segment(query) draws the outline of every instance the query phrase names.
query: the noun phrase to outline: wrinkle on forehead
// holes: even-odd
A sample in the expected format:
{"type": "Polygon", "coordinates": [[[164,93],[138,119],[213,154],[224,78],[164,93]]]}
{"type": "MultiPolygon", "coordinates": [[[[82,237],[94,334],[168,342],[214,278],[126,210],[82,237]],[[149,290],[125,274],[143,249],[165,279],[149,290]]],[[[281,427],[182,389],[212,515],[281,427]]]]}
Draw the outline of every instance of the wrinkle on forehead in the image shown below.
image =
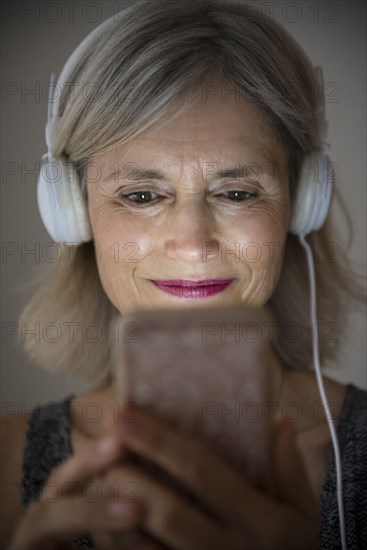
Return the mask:
{"type": "Polygon", "coordinates": [[[135,163],[139,168],[160,170],[166,172],[169,180],[183,181],[201,174],[204,163],[223,163],[227,166],[258,164],[261,171],[272,170],[275,177],[280,181],[286,181],[288,156],[266,120],[252,104],[247,102],[237,103],[233,101],[226,102],[218,101],[218,97],[210,97],[208,102],[195,104],[190,110],[176,118],[171,125],[154,124],[130,141],[95,158],[100,165],[104,177],[108,177],[112,166],[117,166],[122,172],[128,163],[135,163]]]}

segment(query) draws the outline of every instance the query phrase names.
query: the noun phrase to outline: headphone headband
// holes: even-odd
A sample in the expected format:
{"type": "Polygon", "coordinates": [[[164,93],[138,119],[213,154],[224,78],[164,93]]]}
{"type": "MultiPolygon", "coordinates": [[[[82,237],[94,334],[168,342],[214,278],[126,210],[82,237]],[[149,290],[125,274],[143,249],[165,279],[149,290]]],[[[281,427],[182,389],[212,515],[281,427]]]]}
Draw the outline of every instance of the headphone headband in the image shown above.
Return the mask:
{"type": "MultiPolygon", "coordinates": [[[[88,34],[71,54],[64,65],[57,80],[55,87],[63,86],[64,83],[66,83],[83,56],[88,50],[91,44],[101,36],[109,25],[119,17],[119,13],[117,13],[108,18],[95,28],[88,34]]],[[[55,117],[59,117],[59,108],[61,93],[53,101],[50,114],[51,118],[55,117]]]]}

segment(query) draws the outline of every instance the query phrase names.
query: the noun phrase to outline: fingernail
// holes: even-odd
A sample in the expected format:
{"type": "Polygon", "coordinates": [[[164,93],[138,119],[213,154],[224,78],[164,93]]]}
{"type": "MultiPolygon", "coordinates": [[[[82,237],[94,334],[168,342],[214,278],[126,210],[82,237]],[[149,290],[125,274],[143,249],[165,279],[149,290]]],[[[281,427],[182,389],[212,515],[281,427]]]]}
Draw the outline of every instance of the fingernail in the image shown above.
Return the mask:
{"type": "Polygon", "coordinates": [[[130,504],[129,504],[122,502],[110,502],[107,506],[107,512],[109,516],[115,518],[128,519],[133,515],[133,511],[130,504]]]}
{"type": "Polygon", "coordinates": [[[97,443],[97,451],[102,454],[109,454],[117,449],[117,443],[114,437],[110,436],[107,436],[97,443]]]}

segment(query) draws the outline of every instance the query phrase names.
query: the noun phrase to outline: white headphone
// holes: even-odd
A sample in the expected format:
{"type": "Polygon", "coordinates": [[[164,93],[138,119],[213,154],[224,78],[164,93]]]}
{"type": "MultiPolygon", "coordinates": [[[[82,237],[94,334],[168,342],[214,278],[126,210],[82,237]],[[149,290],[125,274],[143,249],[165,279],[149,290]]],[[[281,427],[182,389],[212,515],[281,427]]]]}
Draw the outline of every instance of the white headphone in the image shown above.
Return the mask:
{"type": "MultiPolygon", "coordinates": [[[[80,181],[74,164],[65,160],[62,156],[53,156],[53,145],[58,132],[61,118],[58,113],[61,93],[55,98],[55,90],[61,90],[63,85],[68,82],[73,71],[88,48],[105,30],[116,17],[115,15],[106,20],[90,33],[71,54],[62,70],[56,84],[54,74],[51,75],[50,93],[48,107],[48,119],[45,132],[48,151],[42,158],[45,162],[41,168],[38,181],[37,194],[39,211],[46,230],[54,241],[71,245],[77,245],[92,240],[92,233],[85,199],[82,195],[80,181]]],[[[322,226],[328,213],[332,192],[332,185],[328,172],[329,158],[327,154],[329,146],[325,141],[327,133],[327,122],[325,116],[325,104],[323,94],[324,89],[322,69],[318,66],[316,70],[321,93],[319,112],[321,128],[321,149],[310,154],[304,161],[296,195],[294,199],[289,231],[297,235],[306,235],[322,226]],[[318,166],[317,178],[314,173],[318,166]]]]}

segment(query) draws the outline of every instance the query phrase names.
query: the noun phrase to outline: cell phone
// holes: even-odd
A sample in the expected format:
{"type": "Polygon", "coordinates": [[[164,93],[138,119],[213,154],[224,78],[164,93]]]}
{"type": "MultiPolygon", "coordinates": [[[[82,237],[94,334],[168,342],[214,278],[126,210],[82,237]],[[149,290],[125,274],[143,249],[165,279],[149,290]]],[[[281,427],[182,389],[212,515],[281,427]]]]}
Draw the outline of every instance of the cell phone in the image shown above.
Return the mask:
{"type": "Polygon", "coordinates": [[[272,421],[269,408],[272,374],[270,355],[272,351],[265,323],[270,321],[269,312],[264,309],[238,307],[220,308],[168,309],[137,311],[124,317],[124,323],[133,329],[115,351],[115,376],[116,392],[123,407],[128,401],[148,411],[190,437],[198,440],[209,447],[240,472],[244,478],[254,486],[262,485],[272,480],[271,457],[272,421]]]}

